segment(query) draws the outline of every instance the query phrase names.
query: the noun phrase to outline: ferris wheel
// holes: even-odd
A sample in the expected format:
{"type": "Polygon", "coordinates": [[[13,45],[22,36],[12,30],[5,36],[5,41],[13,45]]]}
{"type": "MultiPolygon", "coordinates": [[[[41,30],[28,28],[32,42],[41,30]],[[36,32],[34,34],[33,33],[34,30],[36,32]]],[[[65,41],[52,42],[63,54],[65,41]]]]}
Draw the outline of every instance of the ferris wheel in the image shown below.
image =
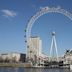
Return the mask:
{"type": "Polygon", "coordinates": [[[72,20],[72,14],[69,12],[65,10],[60,7],[51,7],[51,8],[47,6],[48,7],[44,7],[42,8],[33,16],[31,18],[28,22],[28,24],[25,30],[26,34],[25,36],[26,40],[25,41],[28,49],[29,48],[28,41],[29,43],[29,39],[31,36],[31,30],[34,23],[38,18],[45,14],[50,13],[59,13],[67,17],[71,20],[72,20]]]}

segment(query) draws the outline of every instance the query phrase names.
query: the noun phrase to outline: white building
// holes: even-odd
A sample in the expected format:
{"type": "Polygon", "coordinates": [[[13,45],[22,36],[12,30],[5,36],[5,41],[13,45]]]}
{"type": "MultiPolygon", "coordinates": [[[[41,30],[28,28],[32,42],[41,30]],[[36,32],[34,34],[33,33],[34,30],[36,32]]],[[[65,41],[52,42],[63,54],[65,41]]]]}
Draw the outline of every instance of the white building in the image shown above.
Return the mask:
{"type": "Polygon", "coordinates": [[[6,53],[4,54],[0,54],[0,60],[1,58],[4,62],[4,60],[9,60],[11,62],[16,61],[14,62],[19,62],[20,58],[20,53],[6,53]]]}
{"type": "Polygon", "coordinates": [[[45,54],[42,53],[40,57],[41,57],[43,61],[49,61],[49,56],[45,54]]]}
{"type": "Polygon", "coordinates": [[[72,64],[72,50],[67,50],[64,56],[64,64],[72,64]]]}
{"type": "Polygon", "coordinates": [[[42,39],[41,41],[40,37],[31,37],[29,40],[29,45],[28,43],[29,47],[27,50],[27,56],[29,59],[36,60],[40,55],[41,57],[42,49],[42,39]]]}
{"type": "Polygon", "coordinates": [[[46,55],[42,53],[42,39],[41,41],[40,37],[31,37],[29,40],[29,42],[27,50],[27,60],[33,63],[34,64],[40,65],[44,65],[44,61],[48,61],[49,59],[50,58],[46,55]]]}

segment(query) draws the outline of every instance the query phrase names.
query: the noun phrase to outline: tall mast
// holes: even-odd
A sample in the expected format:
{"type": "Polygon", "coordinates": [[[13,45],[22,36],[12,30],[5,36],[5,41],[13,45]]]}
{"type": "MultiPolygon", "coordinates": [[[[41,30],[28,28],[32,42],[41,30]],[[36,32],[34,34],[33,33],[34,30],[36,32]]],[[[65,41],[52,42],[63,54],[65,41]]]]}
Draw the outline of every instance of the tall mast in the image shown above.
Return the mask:
{"type": "Polygon", "coordinates": [[[52,39],[50,51],[50,62],[52,58],[52,53],[55,48],[56,53],[56,57],[57,61],[59,61],[58,57],[58,53],[56,40],[55,36],[56,34],[53,30],[52,35],[52,39]]]}

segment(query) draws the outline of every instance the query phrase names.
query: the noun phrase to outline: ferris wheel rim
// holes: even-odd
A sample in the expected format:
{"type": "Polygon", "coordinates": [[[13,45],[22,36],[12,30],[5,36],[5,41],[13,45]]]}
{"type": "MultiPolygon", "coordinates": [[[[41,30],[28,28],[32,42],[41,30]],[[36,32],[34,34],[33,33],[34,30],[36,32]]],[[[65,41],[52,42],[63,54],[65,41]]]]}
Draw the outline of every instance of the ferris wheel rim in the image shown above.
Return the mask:
{"type": "Polygon", "coordinates": [[[50,13],[59,13],[65,16],[71,20],[72,20],[72,14],[69,12],[65,10],[60,7],[56,7],[58,8],[54,7],[50,8],[51,7],[43,7],[43,8],[39,10],[41,11],[39,11],[34,15],[32,16],[28,23],[28,25],[26,29],[26,41],[28,45],[29,38],[31,37],[31,30],[34,23],[38,18],[45,14],[50,13]]]}

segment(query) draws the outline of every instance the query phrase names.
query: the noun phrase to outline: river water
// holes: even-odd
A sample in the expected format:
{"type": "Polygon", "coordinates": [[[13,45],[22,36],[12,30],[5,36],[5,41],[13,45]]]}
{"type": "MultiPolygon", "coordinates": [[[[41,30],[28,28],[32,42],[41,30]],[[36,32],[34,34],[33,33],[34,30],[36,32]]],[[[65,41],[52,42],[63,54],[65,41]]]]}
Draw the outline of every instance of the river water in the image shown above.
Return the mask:
{"type": "Polygon", "coordinates": [[[42,68],[14,68],[10,67],[12,68],[8,67],[0,67],[0,72],[72,72],[72,71],[71,71],[68,69],[50,69],[44,68],[46,69],[42,68]]]}

